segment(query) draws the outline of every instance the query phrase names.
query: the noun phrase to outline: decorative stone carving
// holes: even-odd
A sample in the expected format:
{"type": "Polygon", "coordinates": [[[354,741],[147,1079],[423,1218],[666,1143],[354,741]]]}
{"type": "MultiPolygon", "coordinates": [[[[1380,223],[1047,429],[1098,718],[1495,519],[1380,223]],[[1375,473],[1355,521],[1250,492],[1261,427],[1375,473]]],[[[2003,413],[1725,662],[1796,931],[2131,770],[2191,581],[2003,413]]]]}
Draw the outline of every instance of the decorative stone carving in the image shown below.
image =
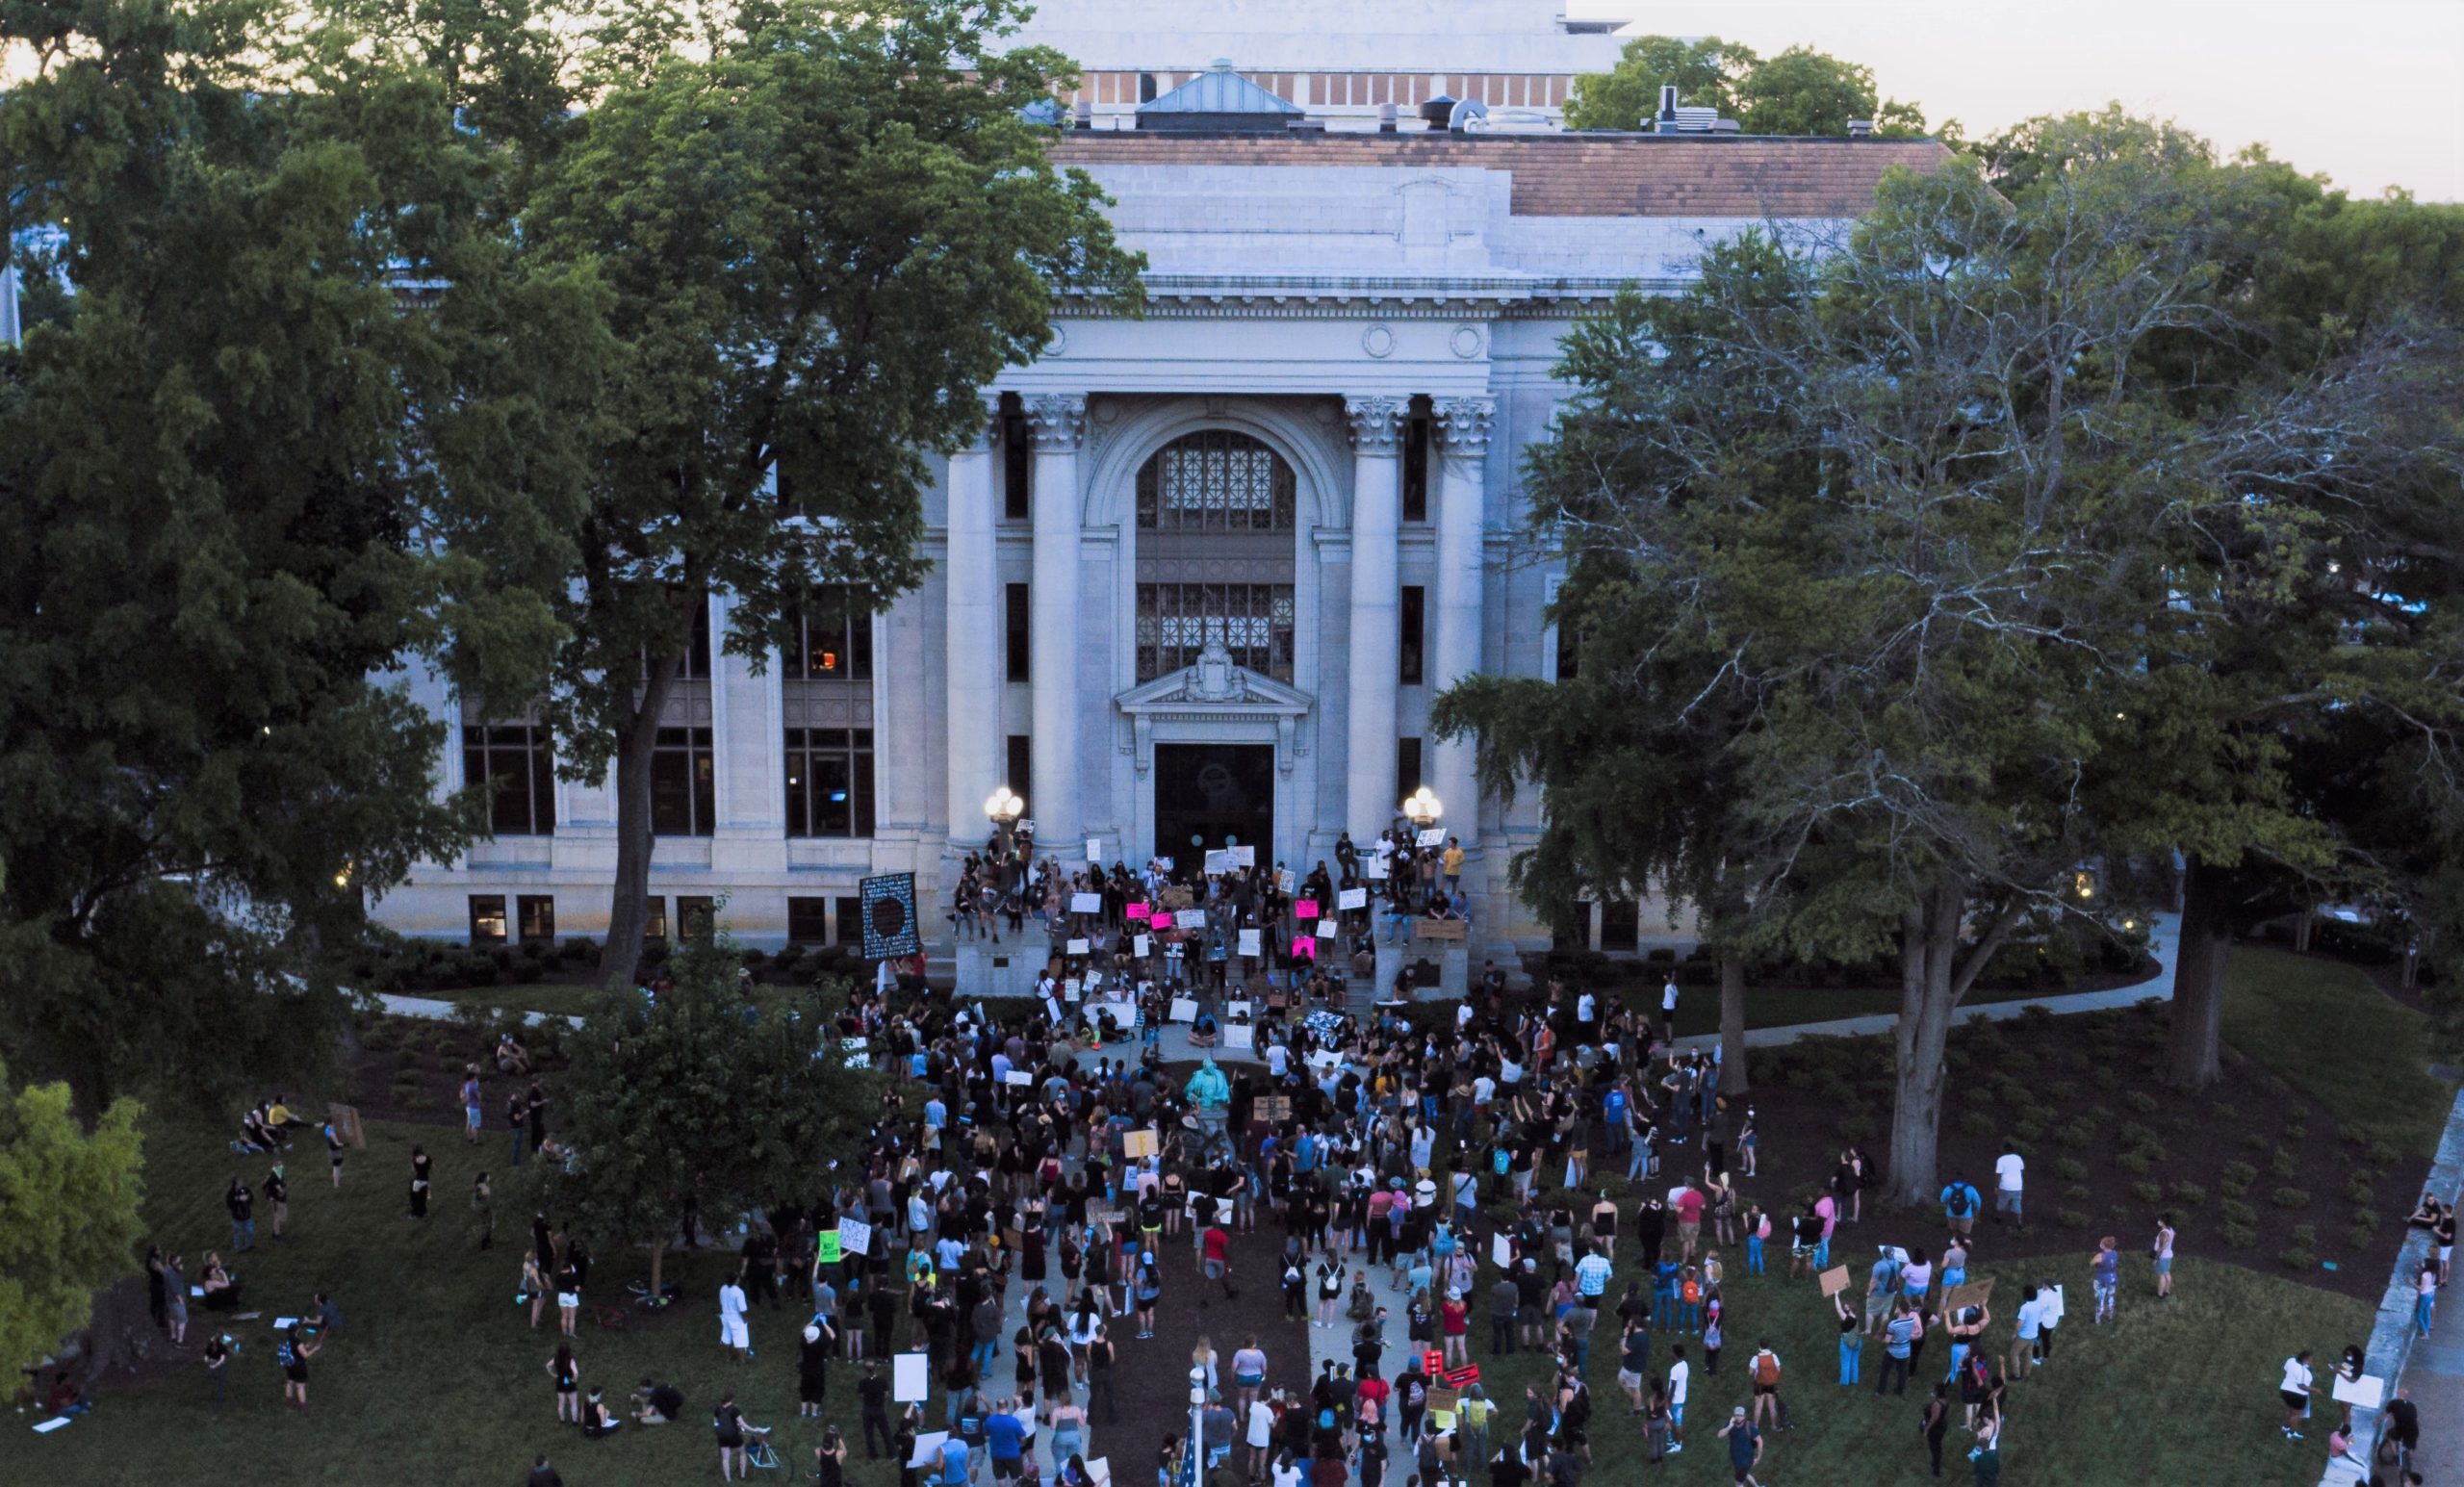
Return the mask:
{"type": "Polygon", "coordinates": [[[1038,450],[1073,451],[1083,448],[1086,432],[1087,397],[1082,394],[1043,394],[1025,398],[1025,409],[1038,450]]]}
{"type": "Polygon", "coordinates": [[[1447,450],[1465,457],[1477,457],[1485,453],[1490,437],[1497,399],[1490,397],[1459,397],[1437,399],[1435,409],[1447,450]]]}
{"type": "Polygon", "coordinates": [[[1364,330],[1362,338],[1362,346],[1365,353],[1373,358],[1382,359],[1392,354],[1396,345],[1396,337],[1391,327],[1383,323],[1373,323],[1364,330]]]}
{"type": "Polygon", "coordinates": [[[1345,408],[1351,424],[1356,447],[1363,451],[1393,452],[1397,446],[1400,420],[1404,410],[1404,400],[1386,396],[1346,397],[1345,408]]]}
{"type": "Polygon", "coordinates": [[[1458,358],[1467,359],[1476,358],[1484,348],[1485,338],[1480,328],[1474,324],[1467,323],[1458,326],[1452,333],[1450,339],[1450,349],[1458,358]]]}

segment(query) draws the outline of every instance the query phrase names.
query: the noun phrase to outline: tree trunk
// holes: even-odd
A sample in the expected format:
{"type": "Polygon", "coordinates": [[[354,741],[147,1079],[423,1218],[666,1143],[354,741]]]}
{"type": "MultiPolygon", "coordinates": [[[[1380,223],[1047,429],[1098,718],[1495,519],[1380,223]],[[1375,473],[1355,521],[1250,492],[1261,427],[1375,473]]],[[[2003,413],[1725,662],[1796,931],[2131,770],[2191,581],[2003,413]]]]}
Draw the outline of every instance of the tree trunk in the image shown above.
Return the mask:
{"type": "Polygon", "coordinates": [[[660,717],[677,670],[677,657],[670,655],[653,662],[639,699],[626,725],[620,730],[615,759],[617,855],[605,949],[601,961],[602,980],[632,982],[640,966],[648,922],[649,874],[654,846],[651,789],[653,761],[660,717]]]}
{"type": "Polygon", "coordinates": [[[664,1232],[654,1236],[651,1247],[651,1263],[648,1295],[654,1307],[663,1293],[661,1289],[663,1257],[667,1243],[664,1232]]]}
{"type": "Polygon", "coordinates": [[[1903,918],[1903,1007],[1895,1031],[1895,1097],[1888,1164],[1888,1192],[1900,1206],[1929,1205],[1938,1192],[1938,1123],[1946,1078],[1945,1052],[1948,1032],[1960,1002],[2018,920],[2017,908],[2005,908],[1963,959],[1959,944],[1967,904],[1966,884],[1952,878],[1929,886],[1903,918]]]}
{"type": "Polygon", "coordinates": [[[1743,1094],[1749,1089],[1745,1041],[1745,966],[1739,959],[1724,958],[1720,963],[1719,1041],[1722,1064],[1721,1092],[1732,1095],[1743,1094]]]}
{"type": "Polygon", "coordinates": [[[2177,1087],[2196,1089],[2220,1079],[2220,1032],[2226,962],[2233,936],[2225,875],[2194,859],[2189,862],[2185,880],[2166,1063],[2166,1081],[2177,1087]]]}

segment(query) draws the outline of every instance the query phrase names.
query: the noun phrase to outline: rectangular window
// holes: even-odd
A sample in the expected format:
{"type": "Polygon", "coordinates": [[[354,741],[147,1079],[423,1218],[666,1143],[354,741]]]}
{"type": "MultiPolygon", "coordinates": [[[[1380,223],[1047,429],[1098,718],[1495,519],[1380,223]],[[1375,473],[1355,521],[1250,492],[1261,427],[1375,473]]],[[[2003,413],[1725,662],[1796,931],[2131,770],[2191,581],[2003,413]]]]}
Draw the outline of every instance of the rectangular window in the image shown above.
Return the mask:
{"type": "MultiPolygon", "coordinates": [[[[705,595],[696,602],[687,642],[679,658],[677,680],[707,680],[711,674],[711,645],[708,600],[705,595]]],[[[648,670],[646,655],[643,674],[646,678],[648,670]]]]}
{"type": "Polygon", "coordinates": [[[794,943],[807,946],[819,946],[830,942],[827,916],[828,900],[820,897],[790,896],[787,901],[787,938],[794,943]]]}
{"type": "Polygon", "coordinates": [[[1030,585],[1023,583],[1005,584],[1004,629],[1008,681],[1022,682],[1031,680],[1031,632],[1030,585]]]}
{"type": "Polygon", "coordinates": [[[1405,585],[1400,590],[1399,631],[1399,682],[1405,685],[1422,684],[1424,677],[1424,649],[1426,588],[1419,585],[1405,585]]]}
{"type": "Polygon", "coordinates": [[[1397,759],[1397,798],[1399,802],[1412,795],[1424,782],[1423,776],[1423,740],[1419,736],[1399,738],[1397,759]]]}
{"type": "Polygon", "coordinates": [[[707,939],[715,931],[715,898],[708,896],[691,896],[680,895],[677,899],[677,911],[681,936],[690,939],[707,939]]]}
{"type": "Polygon", "coordinates": [[[1632,951],[1638,948],[1640,916],[1638,902],[1611,900],[1602,904],[1602,950],[1606,951],[1632,951]]]}
{"type": "Polygon", "coordinates": [[[473,894],[468,897],[470,942],[475,945],[501,945],[507,938],[506,902],[503,894],[473,894]]]}
{"type": "Polygon", "coordinates": [[[665,897],[654,895],[647,899],[645,923],[645,936],[648,941],[664,942],[668,936],[668,917],[665,897]]]}
{"type": "Polygon", "coordinates": [[[787,728],[784,734],[787,833],[790,837],[870,837],[874,829],[874,776],[873,734],[871,730],[787,728]]]}
{"type": "Polygon", "coordinates": [[[1426,522],[1428,518],[1429,461],[1432,419],[1428,413],[1414,411],[1406,421],[1403,433],[1400,505],[1400,520],[1404,522],[1426,522]]]}
{"type": "Polygon", "coordinates": [[[1289,683],[1294,664],[1295,602],[1292,584],[1236,583],[1140,583],[1137,588],[1137,665],[1139,680],[1145,681],[1194,664],[1210,639],[1226,645],[1235,662],[1250,671],[1289,683]]]}
{"type": "Polygon", "coordinates": [[[1562,903],[1550,917],[1553,950],[1585,950],[1589,948],[1589,926],[1590,905],[1588,901],[1578,899],[1562,903]]]}
{"type": "Polygon", "coordinates": [[[500,836],[552,834],[555,825],[552,760],[549,728],[540,723],[462,727],[465,783],[488,785],[491,791],[488,808],[491,834],[500,836]]]}
{"type": "Polygon", "coordinates": [[[1001,459],[1004,521],[1023,522],[1031,519],[1033,449],[1028,423],[1015,394],[1004,394],[998,418],[999,450],[1001,459]]]}
{"type": "Polygon", "coordinates": [[[774,460],[773,473],[777,510],[781,518],[808,515],[804,502],[814,494],[794,473],[791,460],[783,454],[774,460]]]}
{"type": "Polygon", "coordinates": [[[838,944],[849,946],[860,946],[862,939],[862,903],[860,897],[841,896],[835,899],[835,916],[838,944]]]}
{"type": "Polygon", "coordinates": [[[715,832],[713,731],[707,727],[658,729],[653,757],[651,786],[654,834],[707,837],[715,832]]]}
{"type": "Polygon", "coordinates": [[[524,942],[551,943],[556,936],[553,895],[520,895],[517,901],[519,935],[524,942]]]}
{"type": "MultiPolygon", "coordinates": [[[[1006,782],[1014,792],[1022,794],[1030,787],[1032,780],[1031,734],[1009,734],[1006,738],[1006,782]]],[[[1033,802],[1028,804],[1032,810],[1033,802]]]]}
{"type": "Polygon", "coordinates": [[[789,679],[867,681],[872,679],[873,616],[844,585],[820,585],[809,604],[789,610],[789,624],[797,641],[783,652],[782,672],[789,679]]]}
{"type": "Polygon", "coordinates": [[[1561,623],[1556,628],[1556,648],[1554,679],[1561,682],[1578,677],[1580,648],[1578,631],[1561,623]]]}

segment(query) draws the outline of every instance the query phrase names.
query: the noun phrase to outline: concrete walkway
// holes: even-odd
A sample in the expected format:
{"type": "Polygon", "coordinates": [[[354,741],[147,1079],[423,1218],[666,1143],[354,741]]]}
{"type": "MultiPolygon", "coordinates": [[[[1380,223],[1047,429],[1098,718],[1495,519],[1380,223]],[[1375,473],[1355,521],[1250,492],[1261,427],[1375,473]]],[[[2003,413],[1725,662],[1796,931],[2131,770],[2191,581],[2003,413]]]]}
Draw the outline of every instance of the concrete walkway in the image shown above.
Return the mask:
{"type": "MultiPolygon", "coordinates": [[[[2429,1487],[2464,1487],[2464,1321],[2447,1304],[2440,1307],[2430,1338],[2420,1338],[2413,1321],[2417,1276],[2430,1249],[2427,1231],[2409,1230],[2381,1298],[2366,1352],[2365,1376],[2386,1380],[2390,1398],[2397,1388],[2406,1389],[2419,1413],[2422,1456],[2413,1463],[2429,1487]]],[[[2453,1103],[2425,1190],[2452,1204],[2464,1195],[2464,1092],[2453,1103]]],[[[2331,1462],[2321,1479],[2322,1487],[2353,1487],[2372,1478],[2367,1466],[2383,1421],[2379,1411],[2355,1408],[2353,1436],[2361,1462],[2331,1462]]],[[[2321,1363],[2316,1392],[2323,1411],[2333,1365],[2321,1363]]],[[[2323,1437],[2329,1415],[2312,1429],[2323,1437]]]]}

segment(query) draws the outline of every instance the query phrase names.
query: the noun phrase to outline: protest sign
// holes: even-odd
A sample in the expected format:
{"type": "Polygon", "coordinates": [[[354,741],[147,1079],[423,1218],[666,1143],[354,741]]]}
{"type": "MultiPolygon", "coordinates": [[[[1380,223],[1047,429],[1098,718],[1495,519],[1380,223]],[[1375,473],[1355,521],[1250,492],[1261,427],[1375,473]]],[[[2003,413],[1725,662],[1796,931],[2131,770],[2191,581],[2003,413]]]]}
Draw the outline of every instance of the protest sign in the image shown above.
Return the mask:
{"type": "Polygon", "coordinates": [[[1314,933],[1318,939],[1335,939],[1338,935],[1338,926],[1333,919],[1322,919],[1317,922],[1314,933]]]}
{"type": "Polygon", "coordinates": [[[1032,1088],[1036,1082],[1031,1071],[1014,1069],[1007,1072],[1004,1077],[1004,1086],[1019,1088],[1032,1088]]]}
{"type": "Polygon", "coordinates": [[[1239,931],[1238,953],[1244,956],[1252,957],[1263,955],[1262,931],[1255,928],[1245,928],[1239,931]]]}
{"type": "Polygon", "coordinates": [[[837,1224],[835,1234],[844,1254],[868,1254],[873,1230],[869,1223],[849,1218],[842,1218],[837,1224]]]}
{"type": "Polygon", "coordinates": [[[1123,1150],[1126,1157],[1133,1159],[1155,1157],[1160,1153],[1160,1133],[1154,1128],[1129,1131],[1123,1135],[1123,1150]]]}
{"type": "Polygon", "coordinates": [[[862,955],[867,961],[877,961],[912,956],[920,951],[913,873],[896,873],[864,878],[860,882],[862,955]]]}
{"type": "Polygon", "coordinates": [[[1444,844],[1446,837],[1445,829],[1438,827],[1428,827],[1418,832],[1415,840],[1419,847],[1438,847],[1444,844]]]}
{"type": "Polygon", "coordinates": [[[1102,910],[1102,897],[1100,893],[1079,892],[1071,895],[1069,911],[1073,913],[1100,913],[1102,910]]]}
{"type": "Polygon", "coordinates": [[[1419,917],[1414,920],[1414,938],[1418,940],[1440,941],[1464,941],[1468,939],[1468,925],[1461,919],[1437,919],[1419,917]]]}
{"type": "Polygon", "coordinates": [[[1945,1294],[1942,1303],[1944,1315],[1954,1315],[1967,1306],[1984,1306],[1988,1304],[1994,1282],[1990,1276],[1952,1288],[1945,1294]]]}
{"type": "MultiPolygon", "coordinates": [[[[892,1397],[895,1403],[924,1402],[930,1397],[930,1374],[929,1354],[924,1351],[894,1354],[894,1364],[892,1397]]],[[[925,1440],[931,1440],[937,1449],[940,1441],[946,1438],[946,1432],[938,1432],[918,1439],[918,1456],[912,1464],[921,1465],[925,1440]]]]}
{"type": "Polygon", "coordinates": [[[1086,838],[1086,860],[1090,863],[1098,863],[1101,859],[1101,839],[1097,837],[1086,838]]]}
{"type": "Polygon", "coordinates": [[[1127,921],[1134,923],[1144,923],[1149,920],[1150,906],[1142,902],[1126,905],[1124,910],[1124,916],[1127,921]]]}
{"type": "Polygon", "coordinates": [[[1319,905],[1313,900],[1301,900],[1295,903],[1294,911],[1296,920],[1316,920],[1319,916],[1319,905]]]}
{"type": "Polygon", "coordinates": [[[1151,954],[1152,945],[1151,938],[1148,935],[1142,934],[1135,936],[1133,953],[1136,958],[1148,958],[1151,954]]]}
{"type": "Polygon", "coordinates": [[[1174,911],[1173,922],[1175,927],[1182,930],[1204,929],[1208,920],[1204,910],[1187,909],[1174,911]]]}
{"type": "Polygon", "coordinates": [[[1317,952],[1316,937],[1306,934],[1296,936],[1292,943],[1292,954],[1295,959],[1308,960],[1314,961],[1317,952]]]}
{"type": "Polygon", "coordinates": [[[1231,1048],[1251,1050],[1254,1046],[1254,1028],[1246,1024],[1232,1024],[1225,1027],[1224,1032],[1226,1045],[1231,1048]]]}
{"type": "Polygon", "coordinates": [[[1193,1022],[1197,1014],[1197,1005],[1194,999],[1187,997],[1176,997],[1171,1001],[1168,1014],[1168,1022],[1193,1022]]]}
{"type": "Polygon", "coordinates": [[[1065,953],[1070,956],[1084,956],[1091,953],[1091,941],[1087,937],[1069,938],[1065,945],[1065,953]]]}
{"type": "Polygon", "coordinates": [[[843,1258],[843,1247],[838,1234],[834,1231],[825,1231],[817,1236],[817,1262],[824,1265],[839,1263],[843,1258]]]}
{"type": "Polygon", "coordinates": [[[1848,1268],[1843,1265],[1820,1273],[1819,1280],[1821,1294],[1826,1297],[1836,1295],[1846,1291],[1850,1283],[1850,1273],[1848,1268]]]}
{"type": "Polygon", "coordinates": [[[1352,887],[1339,890],[1338,909],[1342,910],[1365,910],[1368,906],[1368,890],[1364,887],[1352,887]]]}

